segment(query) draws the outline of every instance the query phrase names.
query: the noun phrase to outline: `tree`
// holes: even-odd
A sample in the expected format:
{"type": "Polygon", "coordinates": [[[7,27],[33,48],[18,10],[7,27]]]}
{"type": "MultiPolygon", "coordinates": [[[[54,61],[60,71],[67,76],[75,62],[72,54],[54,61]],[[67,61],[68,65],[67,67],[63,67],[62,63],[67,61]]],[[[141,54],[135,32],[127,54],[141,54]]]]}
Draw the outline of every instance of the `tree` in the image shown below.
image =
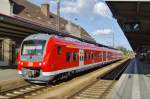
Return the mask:
{"type": "Polygon", "coordinates": [[[121,46],[120,46],[118,47],[117,48],[117,49],[123,52],[125,56],[128,56],[130,51],[125,48],[121,46]]]}

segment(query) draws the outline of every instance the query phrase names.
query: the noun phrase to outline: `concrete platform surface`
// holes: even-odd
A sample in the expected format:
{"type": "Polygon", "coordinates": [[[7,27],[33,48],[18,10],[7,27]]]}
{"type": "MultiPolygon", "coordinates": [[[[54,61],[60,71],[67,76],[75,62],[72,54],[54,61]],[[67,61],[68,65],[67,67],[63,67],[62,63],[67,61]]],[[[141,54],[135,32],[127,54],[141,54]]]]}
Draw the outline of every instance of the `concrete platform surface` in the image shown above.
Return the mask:
{"type": "Polygon", "coordinates": [[[20,78],[17,70],[17,66],[13,65],[14,66],[0,66],[0,82],[6,80],[10,80],[18,78],[20,78]]]}
{"type": "Polygon", "coordinates": [[[5,70],[0,70],[0,81],[7,80],[9,80],[19,78],[19,74],[18,74],[17,70],[13,69],[9,69],[5,70]]]}
{"type": "Polygon", "coordinates": [[[106,97],[106,99],[150,99],[150,64],[146,64],[142,63],[137,59],[133,59],[124,73],[119,80],[115,85],[111,91],[106,97]]]}
{"type": "Polygon", "coordinates": [[[22,87],[28,85],[30,84],[23,80],[18,73],[17,69],[13,68],[11,67],[13,66],[0,66],[0,93],[6,91],[17,88],[22,87]]]}

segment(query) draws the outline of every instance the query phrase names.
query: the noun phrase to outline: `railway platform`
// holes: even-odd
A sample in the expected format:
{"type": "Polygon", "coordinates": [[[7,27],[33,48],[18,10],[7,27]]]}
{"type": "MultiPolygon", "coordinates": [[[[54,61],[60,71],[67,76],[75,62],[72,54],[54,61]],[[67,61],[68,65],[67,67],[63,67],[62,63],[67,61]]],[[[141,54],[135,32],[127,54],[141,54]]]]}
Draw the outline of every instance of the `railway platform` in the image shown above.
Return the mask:
{"type": "Polygon", "coordinates": [[[13,65],[15,66],[0,66],[0,82],[4,80],[9,80],[14,79],[19,77],[17,70],[17,66],[13,65]]]}
{"type": "Polygon", "coordinates": [[[149,99],[150,95],[150,83],[149,85],[150,79],[150,64],[140,62],[138,59],[134,59],[129,65],[128,67],[117,83],[116,83],[110,92],[106,97],[106,99],[149,99]]]}
{"type": "MultiPolygon", "coordinates": [[[[28,85],[28,83],[23,80],[25,79],[22,79],[18,73],[18,71],[16,67],[17,66],[0,66],[0,93],[4,91],[6,91],[16,88],[28,85]]],[[[0,94],[0,99],[3,98],[3,96],[2,98],[0,94]]]]}

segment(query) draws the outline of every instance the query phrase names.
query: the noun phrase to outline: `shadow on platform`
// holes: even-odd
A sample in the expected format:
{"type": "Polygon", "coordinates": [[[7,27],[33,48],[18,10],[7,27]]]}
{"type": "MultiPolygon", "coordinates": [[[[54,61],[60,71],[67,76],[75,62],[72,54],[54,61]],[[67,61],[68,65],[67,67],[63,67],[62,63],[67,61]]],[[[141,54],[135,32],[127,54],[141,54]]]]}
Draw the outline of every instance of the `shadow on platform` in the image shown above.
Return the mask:
{"type": "Polygon", "coordinates": [[[0,66],[0,69],[5,69],[3,70],[8,69],[17,69],[17,65],[11,65],[7,66],[0,66]]]}

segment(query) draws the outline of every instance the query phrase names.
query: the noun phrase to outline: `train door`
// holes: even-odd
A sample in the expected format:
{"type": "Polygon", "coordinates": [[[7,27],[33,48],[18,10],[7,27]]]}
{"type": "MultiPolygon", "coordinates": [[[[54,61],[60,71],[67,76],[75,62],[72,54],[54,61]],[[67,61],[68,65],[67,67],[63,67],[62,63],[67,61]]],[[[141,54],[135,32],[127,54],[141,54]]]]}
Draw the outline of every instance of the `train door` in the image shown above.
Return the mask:
{"type": "Polygon", "coordinates": [[[108,52],[107,51],[105,52],[106,62],[108,61],[108,52]]]}
{"type": "Polygon", "coordinates": [[[85,50],[81,49],[79,51],[79,65],[82,66],[84,65],[84,51],[85,50]]]}

